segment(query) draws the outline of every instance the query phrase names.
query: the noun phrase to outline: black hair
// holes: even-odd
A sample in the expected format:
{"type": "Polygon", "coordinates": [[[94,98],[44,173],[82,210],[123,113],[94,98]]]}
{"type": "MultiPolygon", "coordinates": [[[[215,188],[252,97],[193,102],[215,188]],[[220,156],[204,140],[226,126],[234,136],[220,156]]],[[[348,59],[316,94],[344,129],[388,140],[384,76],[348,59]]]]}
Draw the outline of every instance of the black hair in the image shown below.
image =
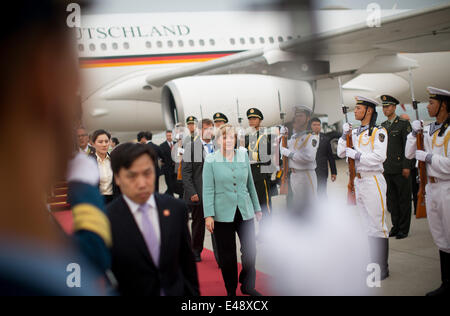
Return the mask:
{"type": "Polygon", "coordinates": [[[115,149],[111,154],[111,166],[113,173],[117,175],[122,168],[129,169],[134,162],[139,158],[144,155],[148,155],[152,161],[156,171],[156,154],[150,146],[144,144],[136,143],[129,143],[131,142],[122,144],[115,149]]]}
{"type": "Polygon", "coordinates": [[[106,135],[110,141],[111,139],[111,134],[105,130],[101,129],[97,130],[92,134],[92,141],[94,144],[96,140],[99,136],[103,135],[106,135]]]}
{"type": "Polygon", "coordinates": [[[115,143],[117,145],[121,144],[120,143],[118,139],[119,138],[114,137],[110,139],[112,140],[111,141],[115,143]]]}
{"type": "Polygon", "coordinates": [[[146,138],[148,141],[147,134],[146,132],[139,132],[137,135],[137,141],[140,142],[142,138],[146,138]]]}
{"type": "Polygon", "coordinates": [[[146,133],[146,137],[148,141],[151,141],[152,140],[152,136],[153,136],[152,132],[148,131],[146,133]]]}
{"type": "Polygon", "coordinates": [[[172,130],[166,130],[166,133],[172,133],[172,130]]]}
{"type": "Polygon", "coordinates": [[[322,123],[320,119],[317,117],[315,117],[310,120],[310,125],[315,122],[317,122],[321,124],[322,123]]]}

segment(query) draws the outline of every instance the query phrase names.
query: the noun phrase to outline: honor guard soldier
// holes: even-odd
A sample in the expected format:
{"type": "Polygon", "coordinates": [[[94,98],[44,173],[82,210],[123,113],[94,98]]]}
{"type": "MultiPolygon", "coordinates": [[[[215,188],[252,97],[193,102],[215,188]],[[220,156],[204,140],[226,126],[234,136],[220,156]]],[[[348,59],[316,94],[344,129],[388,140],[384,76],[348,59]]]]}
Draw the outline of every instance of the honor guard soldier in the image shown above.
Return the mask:
{"type": "Polygon", "coordinates": [[[263,220],[270,215],[272,205],[270,188],[272,156],[272,135],[266,133],[266,132],[261,126],[264,117],[261,111],[256,108],[252,108],[247,111],[247,117],[252,130],[245,138],[245,147],[248,151],[250,160],[253,178],[258,196],[259,202],[261,206],[263,215],[263,220]]]}
{"type": "Polygon", "coordinates": [[[396,237],[396,239],[402,239],[407,237],[410,229],[411,213],[411,188],[410,173],[412,166],[411,160],[407,159],[404,152],[407,136],[411,131],[411,126],[408,120],[403,119],[396,115],[396,107],[399,102],[396,98],[388,95],[382,95],[380,98],[382,102],[383,112],[388,119],[381,124],[387,131],[389,140],[387,150],[387,158],[384,164],[384,175],[387,185],[387,208],[391,214],[392,222],[393,226],[389,234],[390,237],[396,237]]]}
{"type": "MultiPolygon", "coordinates": [[[[295,110],[294,120],[292,124],[293,134],[288,143],[288,148],[280,146],[281,155],[289,158],[288,162],[290,173],[290,184],[294,202],[306,201],[309,202],[309,199],[317,194],[317,178],[315,173],[316,165],[316,159],[317,149],[319,145],[319,135],[314,134],[307,128],[312,111],[305,106],[298,106],[295,110]]],[[[284,135],[288,133],[288,129],[282,126],[280,133],[284,135]]]]}
{"type": "Polygon", "coordinates": [[[386,129],[376,127],[376,121],[377,117],[376,106],[379,104],[374,100],[362,97],[356,97],[355,119],[361,121],[361,127],[352,130],[351,125],[345,123],[343,128],[344,132],[338,143],[337,153],[340,158],[350,158],[355,160],[356,174],[355,183],[356,203],[365,226],[369,237],[369,245],[372,262],[379,264],[381,271],[381,281],[389,276],[388,262],[389,240],[389,235],[386,223],[386,191],[387,187],[383,172],[384,171],[383,164],[386,159],[387,153],[388,135],[386,129]],[[354,148],[348,148],[346,142],[346,135],[351,132],[354,148]]]}
{"type": "Polygon", "coordinates": [[[442,284],[440,288],[427,294],[430,296],[450,295],[450,149],[449,145],[450,137],[450,92],[445,90],[428,87],[429,97],[428,112],[431,117],[435,117],[436,121],[428,125],[423,128],[423,122],[419,121],[413,121],[412,126],[413,131],[408,135],[406,147],[405,151],[406,157],[410,159],[415,158],[426,163],[426,171],[428,178],[428,182],[426,186],[426,207],[429,225],[435,243],[439,249],[440,253],[440,259],[442,280],[442,284]],[[424,150],[417,150],[416,134],[423,129],[424,146],[424,150]]]}
{"type": "Polygon", "coordinates": [[[214,127],[217,129],[221,127],[223,125],[227,123],[228,123],[228,119],[225,114],[218,112],[219,113],[215,113],[213,117],[214,127]]]}

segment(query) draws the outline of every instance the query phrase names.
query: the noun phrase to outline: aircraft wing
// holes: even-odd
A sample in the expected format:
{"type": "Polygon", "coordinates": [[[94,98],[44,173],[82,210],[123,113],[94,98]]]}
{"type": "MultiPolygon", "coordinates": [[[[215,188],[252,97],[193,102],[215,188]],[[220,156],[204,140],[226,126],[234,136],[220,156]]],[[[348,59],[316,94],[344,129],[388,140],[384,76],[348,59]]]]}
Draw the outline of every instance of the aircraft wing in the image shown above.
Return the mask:
{"type": "MultiPolygon", "coordinates": [[[[335,54],[356,53],[371,50],[378,50],[384,54],[394,54],[400,52],[417,53],[446,51],[450,50],[450,3],[420,10],[413,10],[396,15],[381,18],[381,27],[368,27],[366,23],[359,24],[338,30],[312,35],[297,39],[288,41],[263,49],[259,49],[241,52],[229,56],[206,62],[187,66],[147,76],[145,81],[150,85],[161,87],[166,82],[177,78],[202,74],[208,74],[254,72],[275,75],[282,75],[276,70],[277,63],[284,68],[289,62],[292,68],[292,62],[297,58],[320,52],[328,54],[335,54]],[[262,73],[261,69],[268,69],[262,73]]],[[[320,76],[326,75],[321,64],[320,76]]],[[[349,69],[349,72],[355,72],[355,69],[349,69]]],[[[304,76],[311,78],[311,73],[304,76]]],[[[302,72],[294,71],[297,75],[302,72]]]]}

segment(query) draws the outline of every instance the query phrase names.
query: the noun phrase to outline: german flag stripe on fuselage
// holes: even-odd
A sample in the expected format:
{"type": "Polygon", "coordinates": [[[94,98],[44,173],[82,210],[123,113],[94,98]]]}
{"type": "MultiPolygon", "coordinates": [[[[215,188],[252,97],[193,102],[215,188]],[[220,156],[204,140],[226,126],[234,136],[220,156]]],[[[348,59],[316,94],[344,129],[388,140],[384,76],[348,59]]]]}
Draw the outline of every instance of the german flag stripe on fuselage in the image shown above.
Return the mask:
{"type": "Polygon", "coordinates": [[[182,63],[197,62],[202,62],[228,56],[242,51],[224,51],[222,52],[212,52],[192,53],[170,54],[137,55],[103,57],[79,58],[80,68],[113,67],[143,65],[160,64],[182,63]]]}

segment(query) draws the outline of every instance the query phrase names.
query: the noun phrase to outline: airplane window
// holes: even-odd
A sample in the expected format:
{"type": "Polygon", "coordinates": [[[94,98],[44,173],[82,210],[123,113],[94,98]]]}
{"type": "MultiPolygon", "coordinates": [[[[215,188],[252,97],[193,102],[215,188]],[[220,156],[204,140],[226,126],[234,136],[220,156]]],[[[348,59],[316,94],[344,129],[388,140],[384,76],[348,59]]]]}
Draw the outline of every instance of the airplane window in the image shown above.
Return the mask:
{"type": "Polygon", "coordinates": [[[269,37],[269,42],[273,44],[275,41],[273,37],[269,37]]]}
{"type": "Polygon", "coordinates": [[[199,40],[199,42],[200,46],[204,46],[205,45],[205,41],[203,39],[199,40]]]}
{"type": "Polygon", "coordinates": [[[195,44],[194,40],[189,40],[189,45],[193,47],[195,44]]]}
{"type": "Polygon", "coordinates": [[[147,41],[146,43],[146,47],[149,48],[153,47],[152,46],[150,41],[147,41]]]}
{"type": "Polygon", "coordinates": [[[288,36],[287,38],[288,40],[292,40],[294,38],[292,36],[288,36]]]}
{"type": "Polygon", "coordinates": [[[158,41],[157,43],[157,47],[160,48],[162,48],[163,44],[162,46],[162,41],[158,41]]]}
{"type": "Polygon", "coordinates": [[[282,36],[279,36],[278,39],[279,42],[283,42],[284,40],[282,36]]]}
{"type": "Polygon", "coordinates": [[[123,48],[125,49],[129,49],[129,47],[130,47],[128,42],[124,42],[123,44],[123,48]]]}
{"type": "Polygon", "coordinates": [[[253,44],[255,44],[255,40],[252,36],[250,39],[250,43],[253,44]]]}
{"type": "Polygon", "coordinates": [[[104,43],[101,44],[101,49],[104,50],[108,49],[107,48],[107,45],[104,43]]]}
{"type": "Polygon", "coordinates": [[[169,48],[173,47],[173,41],[170,40],[167,42],[168,46],[169,47],[171,47],[169,48]]]}
{"type": "Polygon", "coordinates": [[[230,42],[232,45],[235,45],[235,40],[236,39],[232,38],[231,37],[230,42]]]}
{"type": "Polygon", "coordinates": [[[79,44],[78,46],[78,50],[82,52],[83,50],[84,52],[84,45],[83,44],[79,44]]]}
{"type": "Polygon", "coordinates": [[[214,46],[215,44],[215,40],[214,39],[210,39],[209,41],[210,45],[214,46]]]}
{"type": "Polygon", "coordinates": [[[117,43],[113,43],[112,46],[113,49],[116,50],[118,49],[118,44],[117,43]]]}
{"type": "Polygon", "coordinates": [[[262,37],[259,38],[261,44],[264,44],[265,43],[265,39],[262,37]]]}
{"type": "Polygon", "coordinates": [[[245,39],[244,38],[240,38],[240,43],[244,45],[245,43],[245,39]]]}
{"type": "Polygon", "coordinates": [[[181,47],[185,46],[184,45],[184,42],[181,40],[178,41],[178,46],[181,47]]]}
{"type": "Polygon", "coordinates": [[[89,48],[91,51],[95,51],[96,47],[95,44],[91,44],[90,43],[89,48]]]}

